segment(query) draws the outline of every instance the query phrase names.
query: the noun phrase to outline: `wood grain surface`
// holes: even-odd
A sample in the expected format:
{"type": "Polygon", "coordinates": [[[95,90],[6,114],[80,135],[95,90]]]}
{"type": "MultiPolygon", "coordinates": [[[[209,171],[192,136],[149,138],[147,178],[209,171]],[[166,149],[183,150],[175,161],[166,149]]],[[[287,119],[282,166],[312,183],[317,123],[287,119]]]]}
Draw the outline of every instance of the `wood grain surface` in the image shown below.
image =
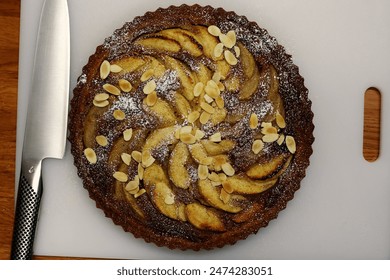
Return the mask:
{"type": "MultiPolygon", "coordinates": [[[[20,12],[20,0],[0,0],[0,7],[0,88],[0,180],[0,260],[9,259],[11,247],[13,222],[14,216],[14,195],[15,163],[16,141],[16,127],[18,67],[19,34],[20,12]]],[[[374,119],[380,117],[379,105],[374,102],[370,102],[372,107],[369,112],[365,116],[365,123],[369,126],[365,128],[370,132],[366,134],[369,139],[363,143],[375,143],[379,142],[379,133],[376,127],[369,127],[379,122],[374,119]],[[366,122],[366,118],[370,119],[366,122]]],[[[375,155],[376,144],[369,144],[364,146],[362,154],[369,155],[375,155]]],[[[81,258],[51,257],[34,256],[35,259],[79,259],[81,258]]],[[[362,89],[362,98],[364,98],[363,94],[366,89],[362,89]]]]}

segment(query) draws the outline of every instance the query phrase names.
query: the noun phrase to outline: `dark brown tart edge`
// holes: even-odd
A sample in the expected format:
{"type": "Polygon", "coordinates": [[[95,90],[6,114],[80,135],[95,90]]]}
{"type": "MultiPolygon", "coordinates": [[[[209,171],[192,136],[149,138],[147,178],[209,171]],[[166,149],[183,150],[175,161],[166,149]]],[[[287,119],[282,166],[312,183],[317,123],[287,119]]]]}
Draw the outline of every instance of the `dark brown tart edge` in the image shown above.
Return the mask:
{"type": "Polygon", "coordinates": [[[260,228],[267,226],[270,221],[277,218],[279,212],[284,209],[299,188],[309,163],[309,159],[312,153],[313,133],[313,115],[307,89],[297,67],[293,62],[291,57],[274,37],[270,36],[267,31],[254,22],[250,22],[245,16],[239,16],[233,12],[228,12],[221,8],[214,8],[210,6],[203,7],[198,5],[183,5],[160,8],[154,12],[148,12],[143,16],[137,17],[131,22],[126,23],[122,28],[118,29],[99,46],[84,67],[73,92],[69,117],[69,140],[71,144],[71,152],[74,157],[74,163],[83,182],[84,187],[88,190],[90,198],[94,199],[97,207],[102,209],[107,217],[111,218],[116,225],[120,225],[125,231],[130,232],[137,238],[143,238],[146,242],[150,242],[173,249],[190,249],[194,250],[219,248],[228,244],[233,245],[239,240],[245,239],[250,235],[258,232],[260,228]],[[265,60],[274,66],[279,76],[279,93],[283,101],[285,110],[285,117],[289,124],[286,133],[294,136],[297,144],[297,150],[288,169],[279,179],[278,183],[264,193],[264,206],[261,212],[256,213],[250,221],[242,224],[231,231],[220,233],[210,231],[197,240],[197,231],[185,226],[181,228],[171,228],[171,232],[159,232],[155,230],[155,225],[149,227],[126,215],[126,206],[124,202],[118,201],[107,195],[102,182],[94,182],[94,176],[86,165],[83,156],[83,132],[84,122],[91,98],[88,93],[88,85],[104,59],[111,59],[126,53],[128,46],[122,41],[117,39],[125,36],[129,42],[141,35],[164,29],[181,26],[190,24],[213,25],[219,26],[223,32],[233,29],[237,34],[237,40],[243,43],[257,60],[265,60]]]}

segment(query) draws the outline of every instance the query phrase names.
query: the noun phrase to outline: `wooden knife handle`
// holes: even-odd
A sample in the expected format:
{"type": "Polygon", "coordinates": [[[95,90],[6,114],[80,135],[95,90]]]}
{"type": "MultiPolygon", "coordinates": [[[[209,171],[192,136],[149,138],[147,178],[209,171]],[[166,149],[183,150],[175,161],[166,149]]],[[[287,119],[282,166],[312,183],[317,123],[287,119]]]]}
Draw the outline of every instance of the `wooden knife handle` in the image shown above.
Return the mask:
{"type": "Polygon", "coordinates": [[[35,166],[28,170],[27,171],[27,176],[25,171],[22,167],[19,183],[16,206],[13,236],[11,255],[11,260],[27,260],[32,259],[33,251],[33,246],[35,235],[35,231],[38,219],[39,208],[42,192],[41,168],[39,163],[39,166],[35,166]]]}

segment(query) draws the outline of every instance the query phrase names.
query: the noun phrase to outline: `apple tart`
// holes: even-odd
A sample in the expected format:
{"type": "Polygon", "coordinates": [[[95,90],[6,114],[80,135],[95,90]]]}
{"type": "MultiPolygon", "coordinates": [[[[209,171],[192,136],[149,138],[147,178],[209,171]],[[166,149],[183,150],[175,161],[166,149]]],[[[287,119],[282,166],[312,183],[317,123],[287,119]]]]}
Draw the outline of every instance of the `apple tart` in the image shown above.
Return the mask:
{"type": "Polygon", "coordinates": [[[78,80],[71,103],[69,135],[74,162],[85,187],[98,207],[118,225],[138,238],[174,249],[209,249],[235,243],[264,227],[283,209],[299,188],[312,153],[313,131],[311,104],[304,82],[290,56],[267,31],[245,17],[219,8],[181,5],[146,13],[118,29],[99,46],[89,60],[78,80]]]}

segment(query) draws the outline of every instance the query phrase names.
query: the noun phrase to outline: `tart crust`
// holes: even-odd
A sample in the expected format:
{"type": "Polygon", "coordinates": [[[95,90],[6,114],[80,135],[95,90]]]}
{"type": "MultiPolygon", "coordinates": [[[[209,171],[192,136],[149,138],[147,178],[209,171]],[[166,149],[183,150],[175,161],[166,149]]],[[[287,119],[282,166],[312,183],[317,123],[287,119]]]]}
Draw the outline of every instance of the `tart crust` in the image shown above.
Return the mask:
{"type": "MultiPolygon", "coordinates": [[[[71,103],[69,130],[69,138],[75,166],[82,181],[90,196],[109,218],[136,237],[155,244],[173,249],[191,250],[210,249],[235,243],[255,233],[274,219],[293,197],[305,175],[312,149],[314,124],[312,123],[313,115],[307,89],[297,67],[285,50],[267,31],[245,17],[226,11],[221,8],[182,5],[159,9],[136,18],[116,31],[99,46],[84,67],[77,83],[71,103]],[[141,56],[154,54],[143,47],[144,54],[134,47],[136,41],[166,29],[185,28],[189,26],[217,26],[225,34],[233,29],[239,43],[253,56],[259,70],[270,64],[277,72],[278,92],[283,104],[282,110],[287,127],[279,128],[278,133],[293,137],[296,150],[292,154],[285,144],[280,145],[275,142],[265,144],[255,165],[248,166],[253,156],[248,151],[244,136],[244,140],[234,145],[246,147],[227,154],[237,175],[225,183],[223,188],[233,193],[226,193],[238,201],[231,205],[215,198],[215,194],[209,191],[217,189],[222,193],[221,186],[212,187],[195,184],[181,188],[172,183],[166,164],[160,163],[167,178],[144,179],[140,184],[147,190],[136,198],[125,190],[126,183],[122,183],[113,177],[113,172],[120,171],[134,177],[133,169],[116,170],[123,165],[116,159],[109,160],[106,155],[113,144],[103,147],[91,142],[86,133],[86,127],[104,125],[106,131],[113,131],[107,137],[109,142],[118,141],[123,130],[131,126],[133,130],[132,140],[123,142],[126,147],[140,147],[153,130],[170,127],[165,123],[161,122],[158,127],[154,126],[146,132],[140,129],[144,126],[142,112],[131,115],[132,123],[117,121],[95,123],[93,109],[98,116],[100,108],[93,105],[95,95],[104,92],[102,86],[110,81],[101,79],[98,71],[105,60],[113,63],[124,58],[130,53],[137,53],[141,56]],[[254,173],[252,180],[261,180],[269,183],[261,185],[257,183],[247,188],[242,184],[241,179],[254,173]],[[92,165],[85,156],[84,151],[87,147],[96,149],[97,163],[92,165]],[[175,193],[173,206],[171,199],[157,200],[159,196],[171,191],[175,193]],[[204,226],[203,215],[212,220],[216,216],[217,222],[204,226]],[[275,157],[285,165],[276,164],[263,167],[275,157]],[[254,188],[264,188],[259,194],[254,188]],[[246,203],[240,203],[240,199],[245,199],[246,203]]],[[[157,164],[152,164],[148,177],[159,173],[157,164]]],[[[188,52],[180,52],[173,56],[188,61],[188,52]]],[[[229,128],[222,127],[225,120],[218,124],[224,135],[229,135],[229,128]]],[[[225,107],[231,110],[238,105],[228,104],[225,100],[225,107]]],[[[110,104],[114,103],[117,97],[110,94],[110,104]]],[[[185,155],[186,147],[179,151],[180,145],[177,152],[185,155]]],[[[170,50],[161,50],[164,55],[170,54],[170,50]]],[[[174,139],[173,143],[184,143],[179,139],[174,139]]],[[[248,102],[258,102],[249,96],[248,102]]],[[[265,103],[255,105],[260,109],[265,103]]],[[[191,151],[187,151],[187,156],[191,158],[191,151]]],[[[208,153],[214,148],[211,143],[208,153]]],[[[259,119],[259,130],[263,120],[259,119]]],[[[144,168],[146,174],[149,168],[144,168]]],[[[157,163],[159,158],[155,155],[157,163]]]]}

